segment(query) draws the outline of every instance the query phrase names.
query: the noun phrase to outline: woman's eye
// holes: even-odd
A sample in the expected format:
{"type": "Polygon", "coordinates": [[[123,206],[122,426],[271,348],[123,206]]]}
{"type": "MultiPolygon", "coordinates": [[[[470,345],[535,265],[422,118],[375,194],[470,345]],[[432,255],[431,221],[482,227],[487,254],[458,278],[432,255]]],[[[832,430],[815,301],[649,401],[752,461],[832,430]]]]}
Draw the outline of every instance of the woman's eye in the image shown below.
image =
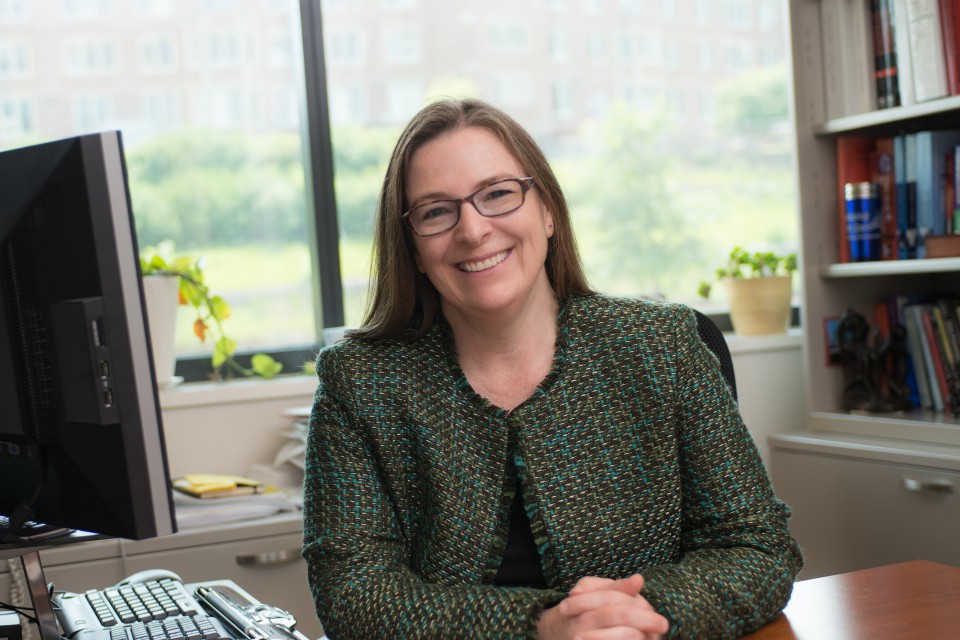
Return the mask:
{"type": "Polygon", "coordinates": [[[510,189],[505,187],[503,188],[498,188],[486,193],[483,199],[487,201],[495,200],[513,195],[514,191],[510,189]]]}
{"type": "Polygon", "coordinates": [[[442,205],[440,206],[431,206],[423,209],[420,214],[420,220],[428,220],[448,215],[452,212],[452,208],[448,205],[442,205]]]}

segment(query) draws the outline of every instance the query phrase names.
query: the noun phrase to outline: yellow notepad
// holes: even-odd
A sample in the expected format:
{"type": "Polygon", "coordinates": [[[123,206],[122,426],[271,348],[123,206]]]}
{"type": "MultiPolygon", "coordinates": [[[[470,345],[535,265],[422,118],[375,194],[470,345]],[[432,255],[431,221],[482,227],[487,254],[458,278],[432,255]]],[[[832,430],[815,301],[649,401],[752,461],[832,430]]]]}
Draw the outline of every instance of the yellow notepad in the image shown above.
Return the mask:
{"type": "Polygon", "coordinates": [[[255,494],[263,491],[264,485],[260,481],[240,476],[217,474],[189,474],[173,480],[173,488],[189,495],[201,498],[225,497],[255,494]]]}

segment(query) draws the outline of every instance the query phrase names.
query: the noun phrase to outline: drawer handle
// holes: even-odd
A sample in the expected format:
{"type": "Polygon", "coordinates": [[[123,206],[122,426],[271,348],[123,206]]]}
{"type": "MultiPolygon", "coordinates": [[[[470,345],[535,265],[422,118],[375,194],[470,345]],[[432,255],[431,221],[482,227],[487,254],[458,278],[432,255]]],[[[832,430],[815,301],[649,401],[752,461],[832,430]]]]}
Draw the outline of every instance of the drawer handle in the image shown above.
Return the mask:
{"type": "Polygon", "coordinates": [[[237,555],[236,560],[237,564],[243,566],[268,566],[288,563],[297,560],[301,557],[299,549],[285,549],[287,550],[271,551],[256,554],[242,555],[237,555]]]}
{"type": "Polygon", "coordinates": [[[953,484],[947,481],[924,481],[908,478],[903,478],[903,487],[908,491],[919,493],[924,493],[947,494],[953,493],[953,484]]]}

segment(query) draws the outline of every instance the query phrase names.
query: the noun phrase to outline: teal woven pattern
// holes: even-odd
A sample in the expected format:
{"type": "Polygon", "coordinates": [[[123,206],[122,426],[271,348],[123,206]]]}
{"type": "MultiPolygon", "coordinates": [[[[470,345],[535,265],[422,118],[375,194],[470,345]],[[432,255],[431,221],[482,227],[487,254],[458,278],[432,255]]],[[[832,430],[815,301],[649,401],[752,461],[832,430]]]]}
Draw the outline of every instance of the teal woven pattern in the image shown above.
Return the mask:
{"type": "Polygon", "coordinates": [[[318,359],[318,387],[308,442],[304,513],[304,553],[320,620],[331,639],[428,638],[532,638],[534,623],[542,608],[557,603],[581,576],[623,577],[641,571],[648,581],[643,595],[670,620],[672,638],[733,638],[759,627],[782,610],[803,560],[787,528],[788,508],[775,498],[755,445],[742,422],[712,353],[699,341],[693,311],[675,304],[589,296],[562,302],[554,368],[530,399],[509,413],[489,404],[472,390],[458,367],[447,325],[439,320],[426,336],[412,343],[348,341],[322,351],[318,359]],[[505,542],[516,472],[521,476],[524,498],[550,590],[492,587],[505,542]]]}

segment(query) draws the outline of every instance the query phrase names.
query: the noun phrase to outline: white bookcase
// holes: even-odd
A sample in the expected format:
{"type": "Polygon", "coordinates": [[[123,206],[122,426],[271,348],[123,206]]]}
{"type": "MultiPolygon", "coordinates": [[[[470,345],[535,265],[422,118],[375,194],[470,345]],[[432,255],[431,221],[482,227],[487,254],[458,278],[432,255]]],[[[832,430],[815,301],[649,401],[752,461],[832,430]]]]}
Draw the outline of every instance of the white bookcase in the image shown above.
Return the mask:
{"type": "Polygon", "coordinates": [[[960,537],[960,510],[955,508],[960,462],[960,421],[948,414],[917,410],[898,414],[852,414],[841,410],[842,369],[828,364],[824,321],[850,307],[870,319],[872,305],[892,295],[915,293],[960,293],[960,259],[936,259],[848,264],[838,264],[838,208],[835,141],[839,135],[883,135],[937,128],[960,128],[960,96],[827,120],[820,0],[789,0],[793,76],[792,105],[796,130],[797,172],[803,282],[804,386],[806,397],[805,433],[771,438],[771,470],[779,494],[794,507],[793,531],[808,555],[804,578],[892,562],[910,556],[960,564],[960,547],[946,556],[924,544],[923,527],[939,527],[960,537]],[[885,545],[883,529],[874,532],[880,542],[863,545],[861,522],[903,517],[902,499],[923,501],[919,512],[910,511],[917,535],[900,534],[885,545]],[[887,465],[889,473],[876,474],[871,482],[851,482],[850,474],[863,478],[873,463],[887,465]],[[905,476],[908,465],[924,472],[920,489],[905,476]]]}

